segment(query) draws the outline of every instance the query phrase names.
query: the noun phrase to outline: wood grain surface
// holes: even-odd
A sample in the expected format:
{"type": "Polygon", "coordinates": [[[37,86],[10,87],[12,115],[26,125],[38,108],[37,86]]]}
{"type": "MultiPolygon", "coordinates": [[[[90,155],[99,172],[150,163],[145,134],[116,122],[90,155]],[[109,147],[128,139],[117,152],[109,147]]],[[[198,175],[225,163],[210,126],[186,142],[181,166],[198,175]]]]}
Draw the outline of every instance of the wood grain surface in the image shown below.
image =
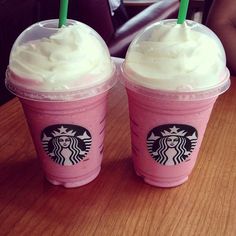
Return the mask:
{"type": "Polygon", "coordinates": [[[141,178],[135,175],[130,157],[131,151],[127,100],[125,92],[121,85],[116,85],[110,93],[107,120],[104,157],[101,172],[95,180],[86,186],[70,189],[52,185],[45,180],[39,165],[26,123],[22,109],[17,98],[0,107],[0,130],[1,134],[0,143],[0,235],[113,235],[148,235],[187,236],[194,235],[221,236],[236,235],[236,82],[236,78],[232,78],[232,87],[217,100],[204,138],[195,168],[188,181],[179,187],[167,189],[157,188],[144,183],[141,178]]]}

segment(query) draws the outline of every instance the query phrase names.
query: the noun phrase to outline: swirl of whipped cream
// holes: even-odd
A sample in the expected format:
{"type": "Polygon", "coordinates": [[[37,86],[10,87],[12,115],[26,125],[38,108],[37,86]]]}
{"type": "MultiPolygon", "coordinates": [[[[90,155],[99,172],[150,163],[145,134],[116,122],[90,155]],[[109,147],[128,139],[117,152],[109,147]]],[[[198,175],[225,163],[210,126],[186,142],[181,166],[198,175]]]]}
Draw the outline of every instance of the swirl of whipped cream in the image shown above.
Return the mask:
{"type": "MultiPolygon", "coordinates": [[[[204,33],[196,30],[195,26],[187,23],[181,25],[176,23],[174,20],[169,22],[165,22],[155,27],[151,33],[147,31],[139,38],[131,45],[127,53],[125,62],[123,67],[128,80],[131,80],[137,84],[149,88],[173,91],[195,91],[204,90],[216,85],[225,78],[226,66],[224,50],[220,42],[214,34],[213,31],[211,37],[204,33]]],[[[202,25],[195,23],[199,26],[204,27],[202,25]]],[[[205,26],[205,32],[207,29],[205,26]]]]}
{"type": "Polygon", "coordinates": [[[12,72],[16,75],[14,83],[29,89],[46,92],[55,91],[65,91],[83,88],[87,88],[101,83],[109,79],[113,72],[113,65],[110,58],[108,50],[105,44],[99,40],[92,30],[92,29],[80,23],[67,26],[60,29],[54,34],[49,37],[31,41],[21,45],[16,45],[11,52],[9,67],[12,72]]]}

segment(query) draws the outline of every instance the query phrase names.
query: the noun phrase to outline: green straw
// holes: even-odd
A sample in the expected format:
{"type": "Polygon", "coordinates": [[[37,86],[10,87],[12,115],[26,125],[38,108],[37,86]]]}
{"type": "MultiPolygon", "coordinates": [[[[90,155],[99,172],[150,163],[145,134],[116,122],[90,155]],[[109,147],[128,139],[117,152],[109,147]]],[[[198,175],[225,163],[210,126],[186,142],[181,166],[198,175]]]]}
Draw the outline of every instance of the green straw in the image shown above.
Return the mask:
{"type": "Polygon", "coordinates": [[[178,13],[178,17],[177,24],[183,24],[186,18],[188,8],[189,0],[181,0],[180,3],[179,11],[178,13]]]}
{"type": "Polygon", "coordinates": [[[60,5],[59,20],[59,28],[60,28],[64,25],[66,25],[67,18],[68,8],[68,0],[60,0],[60,5]]]}

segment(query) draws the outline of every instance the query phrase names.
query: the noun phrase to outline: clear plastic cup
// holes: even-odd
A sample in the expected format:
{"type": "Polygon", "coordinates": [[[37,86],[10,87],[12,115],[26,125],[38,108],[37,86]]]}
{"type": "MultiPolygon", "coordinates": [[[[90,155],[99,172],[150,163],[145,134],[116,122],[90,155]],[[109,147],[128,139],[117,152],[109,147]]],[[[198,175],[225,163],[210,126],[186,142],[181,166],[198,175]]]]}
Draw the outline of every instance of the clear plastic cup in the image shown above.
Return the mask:
{"type": "MultiPolygon", "coordinates": [[[[49,182],[55,185],[62,185],[69,188],[81,186],[90,182],[97,177],[100,171],[103,154],[103,144],[105,125],[107,97],[110,88],[115,84],[116,80],[114,75],[115,71],[114,65],[111,61],[111,73],[107,76],[101,74],[99,82],[93,83],[91,74],[85,75],[92,81],[85,86],[78,83],[71,85],[63,91],[52,90],[47,88],[43,90],[34,84],[29,83],[25,83],[26,80],[12,71],[9,66],[6,75],[6,87],[14,94],[19,97],[24,110],[35,147],[45,175],[49,182]]],[[[21,33],[13,45],[12,52],[19,46],[31,41],[49,37],[58,31],[58,20],[48,20],[34,24],[21,33]]],[[[100,42],[105,51],[107,58],[110,58],[109,52],[103,40],[94,30],[82,23],[72,20],[68,20],[68,25],[77,24],[88,29],[93,36],[100,42]]]]}
{"type": "MultiPolygon", "coordinates": [[[[220,49],[222,60],[222,71],[219,79],[216,83],[206,87],[200,85],[197,89],[190,90],[188,86],[182,86],[180,90],[167,89],[163,89],[163,84],[158,87],[158,83],[152,86],[152,82],[155,78],[145,78],[134,70],[131,70],[126,64],[126,59],[122,66],[122,81],[126,88],[128,97],[131,134],[132,156],[134,167],[137,175],[143,177],[144,181],[152,185],[160,187],[172,187],[180,185],[186,181],[191,173],[196,162],[198,153],[200,148],[211,112],[214,104],[219,95],[226,91],[230,85],[229,72],[225,65],[225,55],[223,47],[216,35],[208,28],[198,23],[191,21],[186,22],[193,27],[193,30],[200,32],[214,39],[220,49]]],[[[134,39],[129,48],[126,57],[127,58],[130,52],[139,48],[142,42],[149,40],[154,30],[157,32],[159,28],[166,24],[176,22],[175,18],[174,20],[167,20],[155,23],[147,28],[134,39]]],[[[168,65],[166,65],[166,74],[168,74],[168,65]]]]}

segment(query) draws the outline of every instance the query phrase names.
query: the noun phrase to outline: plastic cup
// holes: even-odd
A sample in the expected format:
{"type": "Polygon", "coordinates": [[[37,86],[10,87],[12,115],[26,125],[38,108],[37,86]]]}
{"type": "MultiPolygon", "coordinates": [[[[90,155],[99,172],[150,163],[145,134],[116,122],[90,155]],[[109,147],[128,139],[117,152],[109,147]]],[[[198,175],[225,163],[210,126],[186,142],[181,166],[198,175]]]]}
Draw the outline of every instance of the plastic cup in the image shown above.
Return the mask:
{"type": "MultiPolygon", "coordinates": [[[[220,82],[211,87],[194,91],[173,91],[156,88],[148,88],[134,80],[134,77],[141,76],[127,69],[124,62],[122,69],[122,81],[126,87],[128,98],[131,134],[132,156],[134,167],[137,174],[143,178],[145,182],[151,185],[159,187],[174,187],[186,182],[194,167],[212,109],[215,102],[219,95],[227,90],[230,86],[229,73],[225,66],[220,82]]],[[[161,25],[175,20],[166,20],[168,21],[158,22],[150,26],[137,36],[131,44],[127,54],[134,48],[139,46],[140,42],[148,39],[154,29],[158,29],[161,25]]],[[[189,21],[190,24],[196,24],[195,30],[203,33],[215,39],[222,51],[222,55],[225,55],[221,44],[215,34],[203,25],[189,21]]]]}
{"type": "MultiPolygon", "coordinates": [[[[109,89],[115,84],[114,67],[110,76],[98,84],[84,88],[78,87],[59,92],[55,91],[44,92],[31,89],[18,81],[24,81],[24,79],[15,74],[8,68],[6,75],[6,86],[12,93],[18,96],[23,107],[24,111],[32,137],[43,170],[48,181],[55,185],[62,185],[68,188],[81,186],[90,182],[96,178],[100,172],[103,155],[103,144],[105,125],[107,97],[109,89]]],[[[40,39],[44,37],[48,37],[57,31],[58,20],[48,20],[33,25],[27,29],[19,36],[14,45],[12,50],[17,46],[28,42],[29,41],[40,39]]],[[[97,38],[104,47],[109,58],[109,52],[102,39],[94,30],[83,24],[72,20],[68,20],[68,24],[80,24],[84,27],[88,27],[93,35],[97,38]]]]}

